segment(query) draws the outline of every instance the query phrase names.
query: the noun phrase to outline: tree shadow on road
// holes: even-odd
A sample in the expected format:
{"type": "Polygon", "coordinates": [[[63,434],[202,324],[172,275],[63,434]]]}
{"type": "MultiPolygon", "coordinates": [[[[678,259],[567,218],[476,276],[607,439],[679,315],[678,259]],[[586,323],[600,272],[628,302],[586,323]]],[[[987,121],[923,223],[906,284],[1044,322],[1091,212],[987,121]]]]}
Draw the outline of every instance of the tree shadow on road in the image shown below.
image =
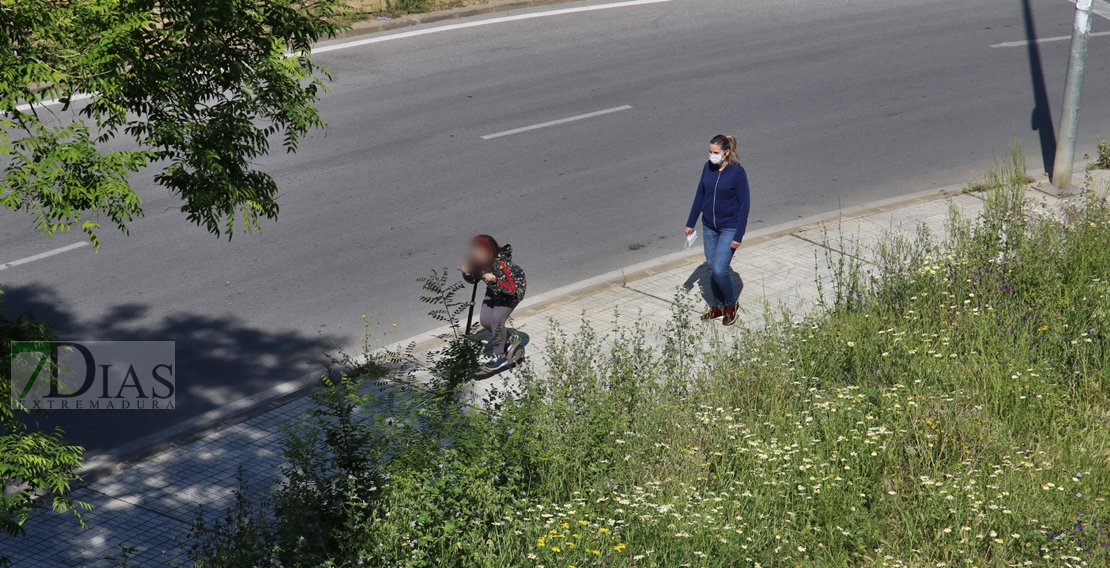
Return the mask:
{"type": "Polygon", "coordinates": [[[28,521],[26,537],[0,536],[0,545],[17,566],[38,566],[48,559],[50,566],[81,568],[117,568],[121,566],[162,567],[189,566],[186,555],[194,540],[190,534],[192,522],[202,515],[208,527],[234,506],[237,491],[245,490],[250,494],[267,491],[280,481],[280,468],[285,462],[282,451],[280,424],[310,410],[310,399],[300,398],[272,412],[255,417],[141,462],[75,491],[73,497],[91,504],[94,508],[82,515],[88,528],[82,529],[72,516],[42,510],[28,521]],[[245,485],[239,484],[241,470],[245,485]]]}
{"type": "MultiPolygon", "coordinates": [[[[59,566],[98,568],[120,566],[124,555],[132,566],[184,566],[190,524],[202,505],[210,521],[233,504],[239,467],[258,491],[274,483],[282,460],[278,423],[306,411],[308,400],[301,397],[267,414],[249,413],[243,421],[178,447],[200,432],[191,433],[181,440],[157,442],[160,449],[171,448],[76,491],[72,497],[91,503],[95,509],[83,515],[88,528],[84,531],[71,516],[42,511],[27,522],[27,537],[0,536],[0,545],[17,565],[37,565],[47,559],[59,566]]],[[[10,317],[27,312],[57,328],[60,339],[93,341],[176,341],[176,411],[105,410],[54,411],[45,418],[25,414],[32,428],[64,428],[66,441],[86,447],[87,458],[158,431],[205,412],[324,367],[330,347],[339,343],[339,338],[307,335],[295,330],[275,332],[254,328],[238,318],[173,313],[155,324],[144,322],[151,307],[138,302],[107,306],[98,318],[79,320],[53,288],[43,285],[5,286],[3,300],[10,317]]]]}
{"type": "Polygon", "coordinates": [[[142,322],[151,308],[139,302],[109,306],[95,320],[80,320],[66,308],[66,303],[51,287],[40,285],[4,287],[4,301],[11,317],[29,311],[36,319],[50,323],[57,329],[60,339],[82,341],[176,341],[177,378],[176,409],[167,411],[137,410],[84,410],[54,411],[44,419],[29,415],[33,427],[44,428],[63,427],[67,441],[86,447],[89,456],[114,448],[213,409],[324,367],[329,346],[339,343],[338,338],[307,335],[295,330],[274,332],[258,329],[237,318],[177,313],[169,315],[154,325],[142,322]]]}

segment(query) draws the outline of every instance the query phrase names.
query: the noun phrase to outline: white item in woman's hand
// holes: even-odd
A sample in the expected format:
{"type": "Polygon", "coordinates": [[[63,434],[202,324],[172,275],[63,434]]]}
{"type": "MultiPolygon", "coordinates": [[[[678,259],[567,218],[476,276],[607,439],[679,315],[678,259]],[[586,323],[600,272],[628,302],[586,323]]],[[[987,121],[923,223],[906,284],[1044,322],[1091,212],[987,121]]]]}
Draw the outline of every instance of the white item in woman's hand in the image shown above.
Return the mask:
{"type": "Polygon", "coordinates": [[[690,249],[696,240],[698,236],[696,229],[687,237],[685,245],[685,249],[690,249]]]}

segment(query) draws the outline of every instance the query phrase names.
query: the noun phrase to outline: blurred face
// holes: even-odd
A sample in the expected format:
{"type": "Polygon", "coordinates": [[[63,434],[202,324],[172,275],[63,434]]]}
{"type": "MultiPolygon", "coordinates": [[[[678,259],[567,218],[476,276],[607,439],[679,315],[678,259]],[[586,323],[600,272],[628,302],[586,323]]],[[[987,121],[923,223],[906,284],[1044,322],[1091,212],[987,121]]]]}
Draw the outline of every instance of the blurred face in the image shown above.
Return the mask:
{"type": "Polygon", "coordinates": [[[710,144],[709,148],[710,152],[710,162],[716,165],[723,163],[727,157],[728,151],[720,146],[715,144],[710,144]]]}
{"type": "Polygon", "coordinates": [[[468,261],[471,266],[480,267],[485,267],[490,265],[493,260],[493,256],[492,252],[481,246],[476,244],[472,244],[469,253],[468,261]]]}

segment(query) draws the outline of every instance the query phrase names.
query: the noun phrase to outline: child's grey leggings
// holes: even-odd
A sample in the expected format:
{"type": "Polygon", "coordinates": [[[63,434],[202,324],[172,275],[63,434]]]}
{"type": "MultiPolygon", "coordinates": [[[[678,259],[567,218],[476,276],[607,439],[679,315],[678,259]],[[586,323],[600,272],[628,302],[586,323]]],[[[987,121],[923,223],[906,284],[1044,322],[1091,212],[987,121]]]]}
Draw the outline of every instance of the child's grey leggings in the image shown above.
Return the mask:
{"type": "Polygon", "coordinates": [[[497,357],[506,354],[507,328],[507,321],[514,309],[514,306],[494,305],[488,295],[483,302],[480,317],[481,326],[492,334],[491,343],[494,347],[493,352],[497,357]]]}

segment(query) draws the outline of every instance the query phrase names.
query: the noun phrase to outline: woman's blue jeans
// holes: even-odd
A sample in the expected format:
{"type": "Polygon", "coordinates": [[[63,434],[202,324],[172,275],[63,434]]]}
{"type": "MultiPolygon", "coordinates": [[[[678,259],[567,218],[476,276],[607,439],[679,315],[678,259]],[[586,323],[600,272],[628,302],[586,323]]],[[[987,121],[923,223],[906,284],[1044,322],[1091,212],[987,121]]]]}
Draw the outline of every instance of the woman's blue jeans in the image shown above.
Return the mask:
{"type": "Polygon", "coordinates": [[[722,308],[728,305],[734,305],[738,298],[732,282],[730,265],[735,251],[731,246],[736,232],[736,228],[724,229],[715,229],[703,224],[703,243],[705,256],[709,267],[710,286],[713,298],[715,302],[711,307],[717,307],[722,308]]]}

